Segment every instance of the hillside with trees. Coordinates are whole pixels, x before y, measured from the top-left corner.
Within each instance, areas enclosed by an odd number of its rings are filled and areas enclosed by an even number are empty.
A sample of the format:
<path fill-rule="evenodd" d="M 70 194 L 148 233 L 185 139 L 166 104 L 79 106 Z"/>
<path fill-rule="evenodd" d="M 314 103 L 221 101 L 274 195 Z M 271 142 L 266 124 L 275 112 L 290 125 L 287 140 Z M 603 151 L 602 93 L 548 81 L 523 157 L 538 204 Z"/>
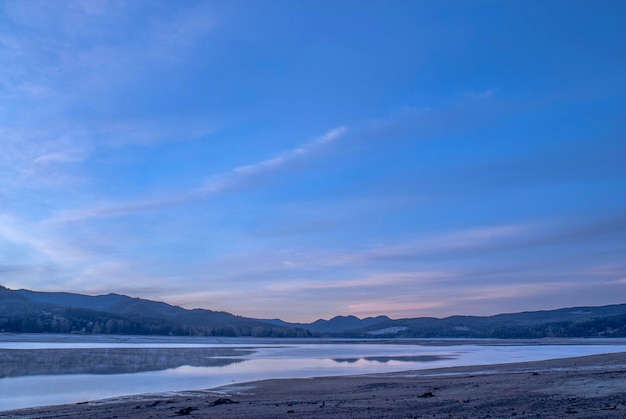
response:
<path fill-rule="evenodd" d="M 40 292 L 27 290 L 13 290 L 0 286 L 0 333 L 64 333 L 142 335 L 251 337 L 299 337 L 366 338 L 435 338 L 500 339 L 575 338 L 600 337 L 605 338 L 626 337 L 626 303 L 597 307 L 577 307 L 552 310 L 482 316 L 453 316 L 441 319 L 425 317 L 393 320 L 386 316 L 371 317 L 363 319 L 352 316 L 338 316 L 328 320 L 320 320 L 310 323 L 290 323 L 279 319 L 265 320 L 247 318 L 225 312 L 202 309 L 191 310 L 161 302 L 115 294 L 93 296 L 71 293 Z"/>

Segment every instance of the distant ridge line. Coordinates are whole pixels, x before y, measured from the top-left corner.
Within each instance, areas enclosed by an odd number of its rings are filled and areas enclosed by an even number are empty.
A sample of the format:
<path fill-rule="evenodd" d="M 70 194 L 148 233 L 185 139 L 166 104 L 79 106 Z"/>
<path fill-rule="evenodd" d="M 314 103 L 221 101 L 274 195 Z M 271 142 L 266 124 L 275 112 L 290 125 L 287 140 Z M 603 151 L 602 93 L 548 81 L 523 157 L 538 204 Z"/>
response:
<path fill-rule="evenodd" d="M 521 339 L 553 337 L 626 337 L 626 303 L 601 306 L 568 307 L 559 309 L 497 314 L 492 316 L 466 316 L 458 315 L 441 318 L 428 317 L 393 319 L 383 315 L 361 319 L 352 315 L 334 317 L 328 320 L 320 319 L 310 323 L 292 323 L 277 319 L 257 319 L 244 317 L 225 312 L 202 309 L 187 309 L 165 303 L 113 293 L 95 296 L 66 292 L 43 292 L 24 289 L 12 290 L 0 284 L 0 333 L 58 333 L 211 336 L 288 337 L 399 338 L 472 338 Z"/>

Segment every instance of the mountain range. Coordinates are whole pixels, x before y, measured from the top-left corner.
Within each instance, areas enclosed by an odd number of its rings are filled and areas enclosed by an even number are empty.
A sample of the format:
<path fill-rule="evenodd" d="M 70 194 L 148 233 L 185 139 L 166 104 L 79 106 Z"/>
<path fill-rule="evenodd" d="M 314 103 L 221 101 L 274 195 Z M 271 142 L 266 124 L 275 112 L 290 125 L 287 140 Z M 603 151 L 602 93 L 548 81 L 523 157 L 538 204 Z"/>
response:
<path fill-rule="evenodd" d="M 277 319 L 257 319 L 242 317 L 225 312 L 202 309 L 187 309 L 161 302 L 115 294 L 93 296 L 62 292 L 41 292 L 22 289 L 14 291 L 0 285 L 0 333 L 73 333 L 96 334 L 176 335 L 282 337 L 411 338 L 511 338 L 576 337 L 626 337 L 626 303 L 596 307 L 578 307 L 488 316 L 453 316 L 441 319 L 428 317 L 401 319 L 392 319 L 386 316 L 371 317 L 360 319 L 354 316 L 338 316 L 328 320 L 321 319 L 311 323 L 292 323 Z"/>

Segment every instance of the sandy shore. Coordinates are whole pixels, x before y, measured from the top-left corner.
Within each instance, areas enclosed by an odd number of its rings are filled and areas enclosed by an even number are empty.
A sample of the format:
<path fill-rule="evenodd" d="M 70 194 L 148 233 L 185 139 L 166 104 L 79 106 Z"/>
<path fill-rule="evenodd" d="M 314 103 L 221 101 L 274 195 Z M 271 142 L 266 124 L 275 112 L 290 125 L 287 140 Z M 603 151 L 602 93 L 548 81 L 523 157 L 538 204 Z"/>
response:
<path fill-rule="evenodd" d="M 486 366 L 460 367 L 387 374 L 299 379 L 268 380 L 202 391 L 140 396 L 75 404 L 0 412 L 0 418 L 49 418 L 70 417 L 93 418 L 156 418 L 175 417 L 204 418 L 208 417 L 249 418 L 303 417 L 312 418 L 412 418 L 417 417 L 440 418 L 498 418 L 509 417 L 626 418 L 626 352 L 556 360 Z"/>

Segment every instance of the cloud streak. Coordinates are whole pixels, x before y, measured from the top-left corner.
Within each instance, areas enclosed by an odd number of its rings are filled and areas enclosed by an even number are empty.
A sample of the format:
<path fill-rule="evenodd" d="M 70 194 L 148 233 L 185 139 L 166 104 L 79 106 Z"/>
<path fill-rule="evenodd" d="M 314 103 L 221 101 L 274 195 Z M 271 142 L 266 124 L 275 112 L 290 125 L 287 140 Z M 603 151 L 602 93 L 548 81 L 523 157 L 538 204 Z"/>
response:
<path fill-rule="evenodd" d="M 201 187 L 150 199 L 143 199 L 132 202 L 122 203 L 115 203 L 98 207 L 63 211 L 47 221 L 49 223 L 64 223 L 81 221 L 98 218 L 118 217 L 148 211 L 152 211 L 172 207 L 207 198 L 240 186 L 251 179 L 277 171 L 291 164 L 312 154 L 319 149 L 338 140 L 347 132 L 347 128 L 342 126 L 333 129 L 300 147 L 285 151 L 274 157 L 234 168 L 232 170 L 211 176 Z"/>
<path fill-rule="evenodd" d="M 488 255 L 528 249 L 534 250 L 554 246 L 572 245 L 600 240 L 617 240 L 626 233 L 625 217 L 620 214 L 589 220 L 575 219 L 555 221 L 551 219 L 517 224 L 488 226 L 463 229 L 447 233 L 432 235 L 404 243 L 381 246 L 374 246 L 356 251 L 336 251 L 331 254 L 311 256 L 311 263 L 330 266 L 357 265 L 364 263 L 377 263 L 410 260 L 427 262 L 439 259 L 482 257 Z"/>

